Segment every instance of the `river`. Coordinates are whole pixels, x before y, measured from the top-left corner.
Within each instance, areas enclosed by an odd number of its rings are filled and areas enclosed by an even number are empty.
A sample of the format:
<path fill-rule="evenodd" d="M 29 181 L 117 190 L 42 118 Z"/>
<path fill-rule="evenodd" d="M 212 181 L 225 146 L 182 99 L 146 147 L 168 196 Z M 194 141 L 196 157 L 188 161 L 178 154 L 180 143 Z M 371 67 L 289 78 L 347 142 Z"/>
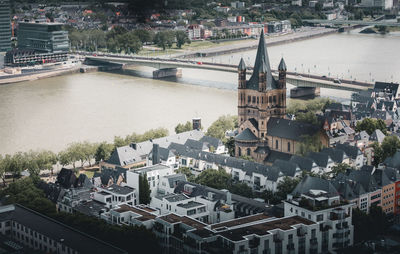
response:
<path fill-rule="evenodd" d="M 58 152 L 71 142 L 88 140 L 93 142 L 112 141 L 115 135 L 124 136 L 133 132 L 141 133 L 151 128 L 166 127 L 172 132 L 177 123 L 187 121 L 194 117 L 201 117 L 203 126 L 207 127 L 222 114 L 236 114 L 237 96 L 235 90 L 237 83 L 237 74 L 191 69 L 183 69 L 183 78 L 176 80 L 154 80 L 150 78 L 152 69 L 145 67 L 136 67 L 137 76 L 103 73 L 76 74 L 22 83 L 0 86 L 0 154 L 11 153 L 33 149 L 49 149 Z M 284 55 L 289 71 L 312 73 L 364 80 L 400 81 L 400 53 L 397 49 L 400 44 L 400 35 L 362 35 L 353 32 L 344 34 L 336 34 L 298 42 L 269 47 L 269 55 L 274 69 Z M 242 56 L 250 66 L 254 62 L 255 50 L 207 59 L 211 61 L 237 64 Z M 343 100 L 349 99 L 350 92 L 322 89 L 321 94 Z"/>

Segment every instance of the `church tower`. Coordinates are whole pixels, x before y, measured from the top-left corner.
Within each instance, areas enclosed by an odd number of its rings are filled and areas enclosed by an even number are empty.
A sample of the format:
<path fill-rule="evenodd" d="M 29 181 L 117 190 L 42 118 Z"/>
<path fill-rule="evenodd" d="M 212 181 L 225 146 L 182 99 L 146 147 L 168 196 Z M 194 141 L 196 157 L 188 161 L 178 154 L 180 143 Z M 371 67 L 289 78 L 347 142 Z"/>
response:
<path fill-rule="evenodd" d="M 250 156 L 259 161 L 268 155 L 267 124 L 270 117 L 284 118 L 286 114 L 286 72 L 287 68 L 284 60 L 282 59 L 278 67 L 279 71 L 278 80 L 273 77 L 270 66 L 269 59 L 265 42 L 264 34 L 261 33 L 255 62 L 252 75 L 249 80 L 246 80 L 246 66 L 242 58 L 238 67 L 238 111 L 239 133 L 235 138 L 236 157 L 245 156 Z"/>

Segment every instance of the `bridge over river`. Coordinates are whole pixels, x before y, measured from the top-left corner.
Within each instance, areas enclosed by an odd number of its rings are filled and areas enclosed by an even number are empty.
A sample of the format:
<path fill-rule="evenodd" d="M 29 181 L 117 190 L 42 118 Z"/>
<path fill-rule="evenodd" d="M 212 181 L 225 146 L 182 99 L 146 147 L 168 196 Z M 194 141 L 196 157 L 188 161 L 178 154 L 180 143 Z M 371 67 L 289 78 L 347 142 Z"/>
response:
<path fill-rule="evenodd" d="M 237 73 L 237 65 L 224 64 L 207 62 L 196 62 L 188 60 L 178 59 L 167 59 L 155 58 L 137 57 L 113 55 L 97 55 L 95 56 L 87 56 L 85 61 L 87 65 L 108 66 L 106 65 L 113 66 L 120 65 L 122 67 L 126 65 L 138 65 L 151 67 L 160 70 L 167 69 L 169 70 L 177 68 L 187 68 L 208 70 L 226 72 L 230 72 Z M 310 74 L 304 74 L 291 72 L 287 72 L 287 82 L 295 86 L 308 87 L 313 87 L 337 89 L 351 91 L 357 91 L 366 90 L 373 87 L 372 83 L 349 80 L 341 80 L 339 81 L 335 78 Z M 276 78 L 278 74 L 276 70 L 273 70 L 273 74 Z M 252 67 L 248 67 L 248 73 L 252 73 Z"/>

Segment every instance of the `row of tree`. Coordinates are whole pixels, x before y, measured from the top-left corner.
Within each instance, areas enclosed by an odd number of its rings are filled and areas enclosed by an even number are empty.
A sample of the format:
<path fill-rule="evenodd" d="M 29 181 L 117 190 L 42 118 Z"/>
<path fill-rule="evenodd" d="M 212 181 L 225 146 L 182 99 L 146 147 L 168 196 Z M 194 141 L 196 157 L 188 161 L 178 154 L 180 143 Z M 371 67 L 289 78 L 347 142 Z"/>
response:
<path fill-rule="evenodd" d="M 224 169 L 214 170 L 216 169 L 208 169 L 201 172 L 197 177 L 191 172 L 189 168 L 185 167 L 182 167 L 177 170 L 177 173 L 181 173 L 186 175 L 188 181 L 196 183 L 217 189 L 226 189 L 235 194 L 250 198 L 259 197 L 257 198 L 262 198 L 267 202 L 272 204 L 276 204 L 280 202 L 286 198 L 287 194 L 291 193 L 297 185 L 302 178 L 294 178 L 286 177 L 278 184 L 277 188 L 277 192 L 273 193 L 272 191 L 268 190 L 261 193 L 254 193 L 251 187 L 249 187 L 246 183 L 240 182 L 233 180 L 231 175 L 227 173 Z"/>
<path fill-rule="evenodd" d="M 93 161 L 98 162 L 108 160 L 116 147 L 128 145 L 131 143 L 135 143 L 166 136 L 169 134 L 167 129 L 163 128 L 159 128 L 157 129 L 152 129 L 142 134 L 133 133 L 124 138 L 117 136 L 114 139 L 114 143 L 100 142 L 102 143 L 92 143 L 87 141 L 81 142 L 75 142 L 68 145 L 67 148 L 57 154 L 51 151 L 45 150 L 40 151 L 18 152 L 13 155 L 6 154 L 5 156 L 0 155 L 0 176 L 5 186 L 6 176 L 11 176 L 13 181 L 21 175 L 22 171 L 28 170 L 31 176 L 38 176 L 42 170 L 49 170 L 52 172 L 54 166 L 58 163 L 62 166 L 72 165 L 75 170 L 79 161 L 81 167 L 88 163 L 91 167 Z"/>
<path fill-rule="evenodd" d="M 65 27 L 69 32 L 69 36 L 71 47 L 76 50 L 93 51 L 101 50 L 114 53 L 137 53 L 142 49 L 143 45 L 150 44 L 155 44 L 164 50 L 167 48 L 171 48 L 175 42 L 178 49 L 180 48 L 186 43 L 191 43 L 185 31 L 171 31 L 173 30 L 161 31 L 155 34 L 152 30 L 140 29 L 130 31 L 122 27 L 117 26 L 109 31 L 104 31 L 96 29 L 86 30 L 78 30 L 72 27 Z"/>

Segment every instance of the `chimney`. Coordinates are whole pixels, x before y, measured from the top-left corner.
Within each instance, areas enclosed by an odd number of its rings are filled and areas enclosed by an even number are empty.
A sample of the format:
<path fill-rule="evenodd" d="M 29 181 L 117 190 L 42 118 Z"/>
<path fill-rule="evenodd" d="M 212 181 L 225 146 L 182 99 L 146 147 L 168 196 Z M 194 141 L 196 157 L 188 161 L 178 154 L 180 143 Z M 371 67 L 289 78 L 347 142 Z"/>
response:
<path fill-rule="evenodd" d="M 153 144 L 152 159 L 152 164 L 155 165 L 160 163 L 159 149 L 159 145 L 157 144 Z"/>
<path fill-rule="evenodd" d="M 232 203 L 232 196 L 230 192 L 227 190 L 225 189 L 221 190 L 225 193 L 226 197 L 226 203 L 227 205 L 231 205 Z"/>
<path fill-rule="evenodd" d="M 193 118 L 192 121 L 192 126 L 193 130 L 201 130 L 201 118 Z"/>

